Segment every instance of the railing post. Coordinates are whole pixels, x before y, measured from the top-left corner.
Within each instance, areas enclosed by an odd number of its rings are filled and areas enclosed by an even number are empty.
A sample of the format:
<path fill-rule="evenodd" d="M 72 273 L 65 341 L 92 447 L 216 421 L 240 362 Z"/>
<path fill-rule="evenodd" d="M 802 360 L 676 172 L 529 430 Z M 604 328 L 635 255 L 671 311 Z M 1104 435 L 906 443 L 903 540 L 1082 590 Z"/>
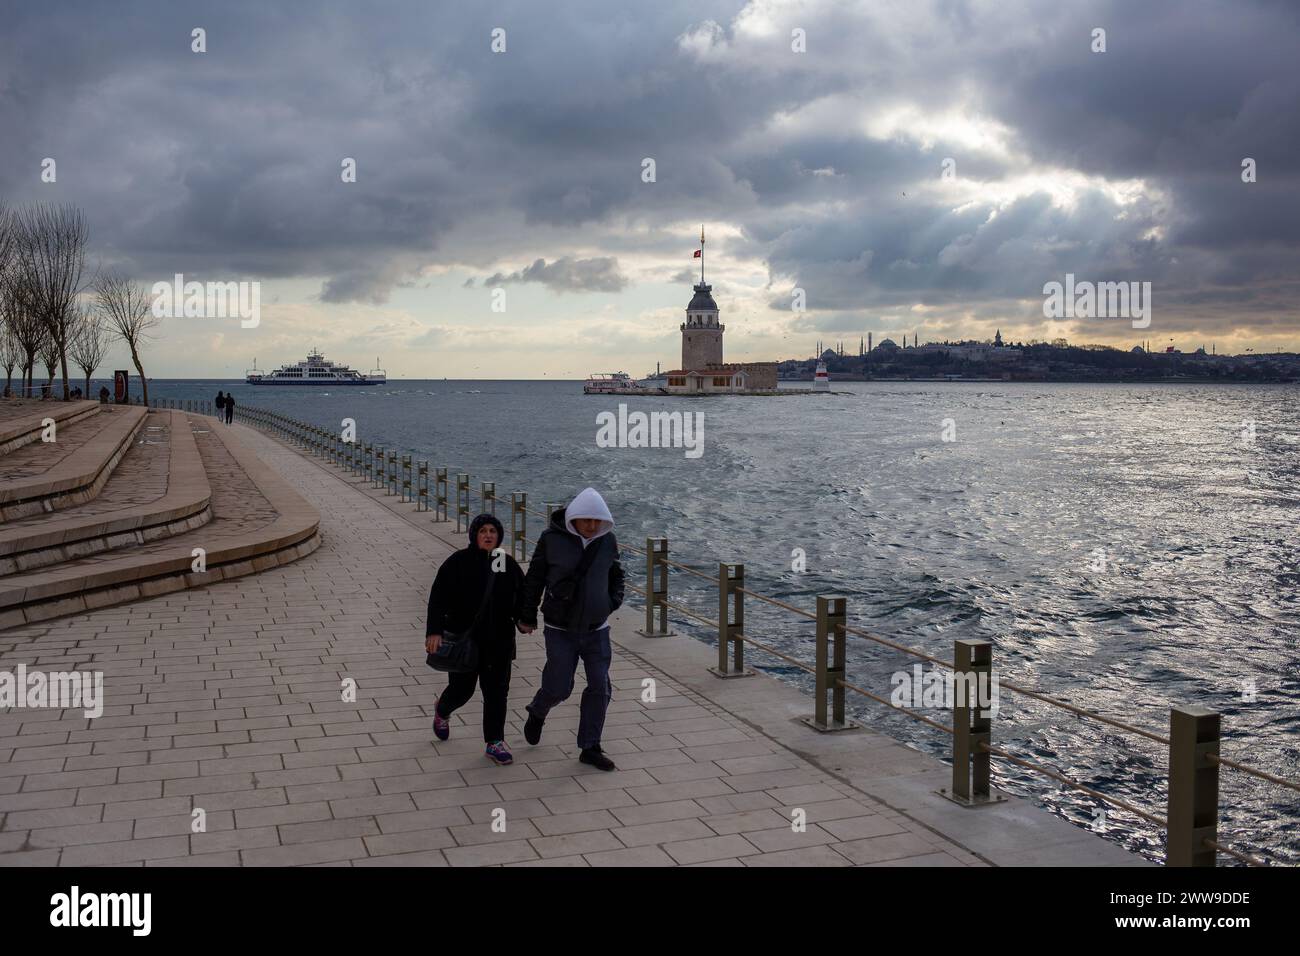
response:
<path fill-rule="evenodd" d="M 565 508 L 565 502 L 545 502 L 543 505 L 543 510 L 545 514 L 543 521 L 543 525 L 544 529 L 549 526 L 551 518 L 555 511 Z"/>
<path fill-rule="evenodd" d="M 387 466 L 385 470 L 385 496 L 397 494 L 398 490 L 397 486 L 398 478 L 397 454 L 395 450 L 389 449 L 387 455 Z"/>
<path fill-rule="evenodd" d="M 383 482 L 383 471 L 385 456 L 384 450 L 382 446 L 376 446 L 374 450 L 373 466 L 373 488 L 380 488 Z"/>
<path fill-rule="evenodd" d="M 528 560 L 527 547 L 527 494 L 523 492 L 512 492 L 511 497 L 511 531 L 512 555 L 516 561 L 522 562 Z"/>
<path fill-rule="evenodd" d="M 805 723 L 822 732 L 843 731 L 857 726 L 845 720 L 845 689 L 842 682 L 846 675 L 846 598 L 838 595 L 819 595 L 816 600 L 815 689 L 815 712 L 811 719 L 805 718 Z M 831 704 L 828 712 L 828 696 Z"/>
<path fill-rule="evenodd" d="M 439 522 L 448 521 L 448 470 L 445 466 L 435 468 L 435 510 L 434 521 Z"/>
<path fill-rule="evenodd" d="M 456 528 L 457 532 L 468 531 L 469 523 L 469 484 L 470 476 L 466 473 L 458 473 L 456 477 Z"/>
<path fill-rule="evenodd" d="M 482 513 L 486 513 L 495 515 L 496 499 L 495 488 L 495 482 L 487 482 L 485 481 L 481 483 L 481 497 Z"/>
<path fill-rule="evenodd" d="M 666 562 L 669 551 L 667 538 L 646 538 L 647 569 L 645 595 L 646 620 L 644 630 L 636 632 L 641 637 L 663 637 L 672 635 L 668 628 L 668 566 Z M 656 608 L 659 612 L 658 624 L 656 628 L 655 615 Z"/>
<path fill-rule="evenodd" d="M 959 639 L 954 642 L 954 670 L 952 792 L 940 792 L 961 805 L 970 806 L 1001 802 L 1002 797 L 994 797 L 990 789 L 991 753 L 985 748 L 991 744 L 992 708 L 994 701 L 990 698 L 992 683 L 992 646 L 989 641 L 980 639 Z"/>
<path fill-rule="evenodd" d="M 423 512 L 429 510 L 428 460 L 417 461 L 416 496 L 417 511 Z"/>
<path fill-rule="evenodd" d="M 753 676 L 755 671 L 744 668 L 744 607 L 743 602 L 744 564 L 729 564 L 720 562 L 718 579 L 719 601 L 718 628 L 718 666 L 709 670 L 717 677 L 725 678 Z M 728 647 L 732 649 L 732 660 L 729 668 Z"/>
<path fill-rule="evenodd" d="M 1168 787 L 1166 865 L 1184 867 L 1214 867 L 1217 861 L 1217 851 L 1204 842 L 1208 839 L 1217 841 L 1219 764 L 1209 758 L 1219 756 L 1221 715 L 1200 706 L 1171 707 L 1170 721 L 1169 782 Z"/>
<path fill-rule="evenodd" d="M 412 489 L 412 459 L 410 455 L 403 455 L 402 460 L 402 502 L 407 503 L 413 500 Z"/>

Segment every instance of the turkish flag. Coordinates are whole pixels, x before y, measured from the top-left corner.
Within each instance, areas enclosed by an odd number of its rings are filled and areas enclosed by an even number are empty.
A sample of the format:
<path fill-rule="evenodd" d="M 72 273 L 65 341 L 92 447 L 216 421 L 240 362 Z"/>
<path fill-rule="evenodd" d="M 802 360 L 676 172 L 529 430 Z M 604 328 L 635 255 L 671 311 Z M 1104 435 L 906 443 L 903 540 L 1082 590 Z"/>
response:
<path fill-rule="evenodd" d="M 693 258 L 701 258 L 702 254 L 702 250 L 698 249 L 693 253 Z"/>

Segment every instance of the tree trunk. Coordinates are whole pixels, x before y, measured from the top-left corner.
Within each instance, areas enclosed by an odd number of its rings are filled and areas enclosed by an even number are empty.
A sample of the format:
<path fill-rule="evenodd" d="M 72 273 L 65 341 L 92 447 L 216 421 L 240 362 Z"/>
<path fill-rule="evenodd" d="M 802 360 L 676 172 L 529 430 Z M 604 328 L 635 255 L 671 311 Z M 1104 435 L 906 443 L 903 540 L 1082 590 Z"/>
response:
<path fill-rule="evenodd" d="M 86 375 L 86 381 L 84 395 L 85 398 L 89 398 L 90 394 L 91 384 L 91 374 L 88 372 Z"/>
<path fill-rule="evenodd" d="M 70 392 L 67 360 L 66 349 L 61 352 L 61 364 L 63 391 L 63 399 L 65 402 L 70 400 Z"/>
<path fill-rule="evenodd" d="M 134 365 L 139 375 L 141 383 L 144 404 L 147 408 L 149 404 L 147 386 L 147 382 L 137 350 L 132 346 L 131 352 Z"/>

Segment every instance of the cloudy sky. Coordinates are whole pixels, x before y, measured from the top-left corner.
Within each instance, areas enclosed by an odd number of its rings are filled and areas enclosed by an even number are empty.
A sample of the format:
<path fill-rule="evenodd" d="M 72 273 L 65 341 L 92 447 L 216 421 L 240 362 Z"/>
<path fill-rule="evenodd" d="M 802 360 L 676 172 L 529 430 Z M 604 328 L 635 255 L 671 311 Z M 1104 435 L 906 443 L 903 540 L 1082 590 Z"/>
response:
<path fill-rule="evenodd" d="M 152 376 L 232 376 L 298 359 L 314 344 L 332 358 L 402 377 L 581 377 L 595 370 L 675 368 L 700 224 L 707 223 L 707 267 L 727 328 L 728 359 L 807 357 L 817 340 L 895 337 L 1053 339 L 1131 346 L 1144 338 L 1185 348 L 1300 350 L 1300 108 L 1300 5 L 1284 0 L 1123 0 L 1080 3 L 1009 0 L 729 0 L 331 3 L 9 2 L 0 44 L 0 199 L 76 203 L 90 222 L 92 264 L 152 283 L 180 273 L 195 281 L 261 281 L 262 315 L 257 329 L 223 318 L 166 319 L 145 361 Z M 1152 327 L 1136 332 L 1125 319 L 1045 320 L 1042 286 L 1069 273 L 1081 280 L 1152 282 Z M 343 159 L 356 160 L 356 182 L 342 182 Z M 206 31 L 206 53 L 192 52 L 194 28 Z M 1245 158 L 1255 159 L 1257 182 L 1241 181 Z M 42 182 L 44 159 L 55 159 L 57 181 Z M 790 308 L 795 287 L 805 290 L 807 311 Z M 1105 52 L 1093 52 L 1095 28 L 1105 29 Z"/>

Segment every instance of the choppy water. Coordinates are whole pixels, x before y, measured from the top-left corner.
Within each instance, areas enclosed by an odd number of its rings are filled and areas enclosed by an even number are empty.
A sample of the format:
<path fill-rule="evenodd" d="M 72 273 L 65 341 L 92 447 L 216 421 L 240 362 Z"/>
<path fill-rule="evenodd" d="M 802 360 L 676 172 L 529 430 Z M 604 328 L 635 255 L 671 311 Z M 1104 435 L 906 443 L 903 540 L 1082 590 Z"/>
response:
<path fill-rule="evenodd" d="M 718 560 L 744 562 L 750 587 L 811 609 L 818 593 L 845 594 L 851 624 L 949 659 L 954 638 L 991 639 L 1000 675 L 1165 734 L 1170 704 L 1194 703 L 1224 714 L 1225 754 L 1290 779 L 1300 778 L 1297 637 L 1300 633 L 1300 389 L 1293 386 L 893 384 L 836 385 L 847 394 L 767 398 L 672 399 L 583 396 L 576 382 L 411 381 L 370 388 L 233 388 L 237 399 L 335 429 L 346 416 L 356 419 L 361 440 L 399 447 L 441 465 L 495 482 L 500 497 L 525 489 L 534 503 L 563 499 L 589 483 L 602 491 L 615 513 L 622 541 L 643 546 L 646 535 L 667 535 L 676 559 L 712 569 Z M 1167 767 L 1161 748 L 1004 691 L 994 742 L 1163 816 Z M 1221 840 L 1274 861 L 1300 862 L 1300 794 L 1223 771 Z M 996 760 L 996 786 L 1036 798 L 1057 813 L 1157 859 L 1164 839 L 1151 825 L 1118 811 L 1097 820 L 1095 800 Z M 596 415 L 621 403 L 632 409 L 703 412 L 705 452 L 692 461 L 679 449 L 597 448 Z M 746 631 L 811 661 L 811 624 L 750 600 Z M 887 697 L 892 673 L 910 668 L 912 660 L 859 638 L 849 639 L 850 680 Z M 927 727 L 850 693 L 854 717 L 928 752 L 944 756 L 948 739 Z M 703 582 L 674 571 L 672 597 L 715 617 L 717 593 Z M 150 388 L 159 397 L 211 398 L 226 383 L 156 382 Z M 805 674 L 754 653 L 749 662 L 808 687 Z M 808 555 L 805 574 L 790 570 L 796 547 Z M 632 580 L 641 583 L 644 564 L 627 554 Z M 956 441 L 942 441 L 944 419 L 952 419 Z M 711 642 L 708 628 L 674 624 Z"/>

